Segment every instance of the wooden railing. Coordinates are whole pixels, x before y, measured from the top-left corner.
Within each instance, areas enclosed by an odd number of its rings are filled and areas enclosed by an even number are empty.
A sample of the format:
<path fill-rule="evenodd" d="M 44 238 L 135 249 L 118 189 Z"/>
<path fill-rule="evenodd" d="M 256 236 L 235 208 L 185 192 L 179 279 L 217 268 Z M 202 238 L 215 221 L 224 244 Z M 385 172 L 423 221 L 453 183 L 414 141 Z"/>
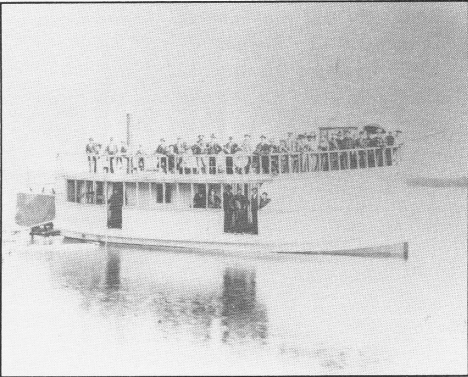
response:
<path fill-rule="evenodd" d="M 400 161 L 400 147 L 392 147 L 304 152 L 274 153 L 264 154 L 206 154 L 194 155 L 190 154 L 174 155 L 146 154 L 106 155 L 88 155 L 88 167 L 90 172 L 105 173 L 137 174 L 141 172 L 152 172 L 164 174 L 177 174 L 181 175 L 204 174 L 261 174 L 278 175 L 285 174 L 373 168 L 398 165 Z"/>

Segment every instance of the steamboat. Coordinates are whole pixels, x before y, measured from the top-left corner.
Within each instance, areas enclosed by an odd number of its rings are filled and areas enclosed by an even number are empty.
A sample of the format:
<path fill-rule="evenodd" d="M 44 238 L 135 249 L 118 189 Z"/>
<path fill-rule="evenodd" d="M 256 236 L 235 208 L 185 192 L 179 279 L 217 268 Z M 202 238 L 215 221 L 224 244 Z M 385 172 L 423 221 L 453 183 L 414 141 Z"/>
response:
<path fill-rule="evenodd" d="M 83 241 L 165 248 L 238 254 L 287 253 L 398 256 L 407 258 L 408 246 L 402 221 L 404 208 L 399 196 L 401 155 L 402 145 L 389 147 L 342 150 L 256 154 L 171 155 L 123 153 L 117 156 L 75 156 L 71 162 L 60 164 L 55 196 L 56 218 L 54 223 L 64 237 Z M 238 208 L 232 199 L 238 194 L 246 202 Z M 320 138 L 331 131 L 329 127 L 319 128 Z"/>

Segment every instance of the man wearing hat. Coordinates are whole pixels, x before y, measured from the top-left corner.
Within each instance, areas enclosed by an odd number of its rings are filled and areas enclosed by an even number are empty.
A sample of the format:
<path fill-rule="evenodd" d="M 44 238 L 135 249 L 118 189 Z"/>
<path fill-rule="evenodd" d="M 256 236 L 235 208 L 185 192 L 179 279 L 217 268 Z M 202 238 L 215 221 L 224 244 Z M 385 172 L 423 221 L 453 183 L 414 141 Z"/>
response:
<path fill-rule="evenodd" d="M 254 187 L 253 189 L 252 187 L 252 192 L 249 203 L 250 205 L 251 214 L 252 222 L 252 233 L 254 234 L 258 234 L 258 210 L 259 204 L 258 189 Z"/>
<path fill-rule="evenodd" d="M 245 134 L 244 136 L 244 140 L 242 144 L 241 149 L 244 154 L 248 155 L 248 162 L 246 166 L 245 167 L 245 173 L 248 174 L 250 169 L 250 166 L 252 162 L 252 158 L 251 156 L 253 152 L 253 148 L 251 144 L 250 135 L 251 134 Z"/>
<path fill-rule="evenodd" d="M 224 146 L 223 150 L 226 154 L 231 155 L 235 153 L 240 149 L 237 144 L 233 142 L 233 138 L 231 135 L 228 140 L 230 140 Z M 233 174 L 233 157 L 231 156 L 226 156 L 226 170 L 227 174 Z"/>
<path fill-rule="evenodd" d="M 93 138 L 89 138 L 89 142 L 86 146 L 86 151 L 88 158 L 89 168 L 89 172 L 93 172 L 96 173 L 97 161 L 97 150 L 96 145 Z"/>
<path fill-rule="evenodd" d="M 227 184 L 224 186 L 223 199 L 224 221 L 224 232 L 230 232 L 232 228 L 233 217 L 234 209 L 234 199 L 233 194 L 231 190 L 231 185 Z"/>
<path fill-rule="evenodd" d="M 207 153 L 211 155 L 216 155 L 223 150 L 222 149 L 222 148 L 218 143 L 214 134 L 211 134 L 211 139 L 207 146 Z M 210 174 L 214 174 L 216 173 L 217 163 L 216 158 L 218 157 L 211 156 L 209 158 L 209 170 Z"/>
<path fill-rule="evenodd" d="M 260 159 L 261 171 L 264 173 L 268 174 L 269 172 L 269 155 L 268 157 L 270 150 L 269 145 L 266 141 L 266 137 L 265 135 L 261 135 L 260 140 L 261 140 L 259 144 L 257 144 L 256 150 L 256 154 L 261 155 Z M 259 171 L 260 173 L 260 168 Z"/>
<path fill-rule="evenodd" d="M 167 157 L 168 151 L 165 139 L 161 137 L 160 142 L 156 150 L 156 153 L 160 155 L 160 163 L 158 164 L 158 168 L 161 168 L 165 174 L 167 171 Z"/>

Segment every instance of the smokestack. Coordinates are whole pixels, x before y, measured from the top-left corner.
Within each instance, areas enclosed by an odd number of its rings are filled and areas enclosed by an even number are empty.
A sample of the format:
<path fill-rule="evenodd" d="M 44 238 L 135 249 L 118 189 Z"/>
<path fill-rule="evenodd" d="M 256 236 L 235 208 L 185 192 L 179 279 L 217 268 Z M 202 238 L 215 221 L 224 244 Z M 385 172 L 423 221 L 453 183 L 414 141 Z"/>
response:
<path fill-rule="evenodd" d="M 130 132 L 130 114 L 128 113 L 126 114 L 127 118 L 127 144 L 130 148 L 131 139 Z"/>

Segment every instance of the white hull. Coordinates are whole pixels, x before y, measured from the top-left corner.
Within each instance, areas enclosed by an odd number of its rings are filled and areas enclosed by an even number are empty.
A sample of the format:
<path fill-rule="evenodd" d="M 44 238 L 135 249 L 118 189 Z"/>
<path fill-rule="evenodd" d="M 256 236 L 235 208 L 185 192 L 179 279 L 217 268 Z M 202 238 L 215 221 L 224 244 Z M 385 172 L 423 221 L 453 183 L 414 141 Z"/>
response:
<path fill-rule="evenodd" d="M 107 210 L 101 205 L 72 203 L 58 199 L 56 227 L 61 230 L 63 236 L 76 239 L 132 245 L 155 246 L 233 253 L 304 253 L 325 254 L 403 256 L 406 239 L 405 217 L 404 186 L 397 167 L 315 173 L 278 177 L 264 184 L 261 189 L 267 191 L 273 200 L 258 213 L 259 235 L 223 233 L 223 211 L 213 209 L 194 209 L 175 203 L 154 208 L 136 207 L 123 207 L 122 218 L 122 229 L 107 229 Z"/>

